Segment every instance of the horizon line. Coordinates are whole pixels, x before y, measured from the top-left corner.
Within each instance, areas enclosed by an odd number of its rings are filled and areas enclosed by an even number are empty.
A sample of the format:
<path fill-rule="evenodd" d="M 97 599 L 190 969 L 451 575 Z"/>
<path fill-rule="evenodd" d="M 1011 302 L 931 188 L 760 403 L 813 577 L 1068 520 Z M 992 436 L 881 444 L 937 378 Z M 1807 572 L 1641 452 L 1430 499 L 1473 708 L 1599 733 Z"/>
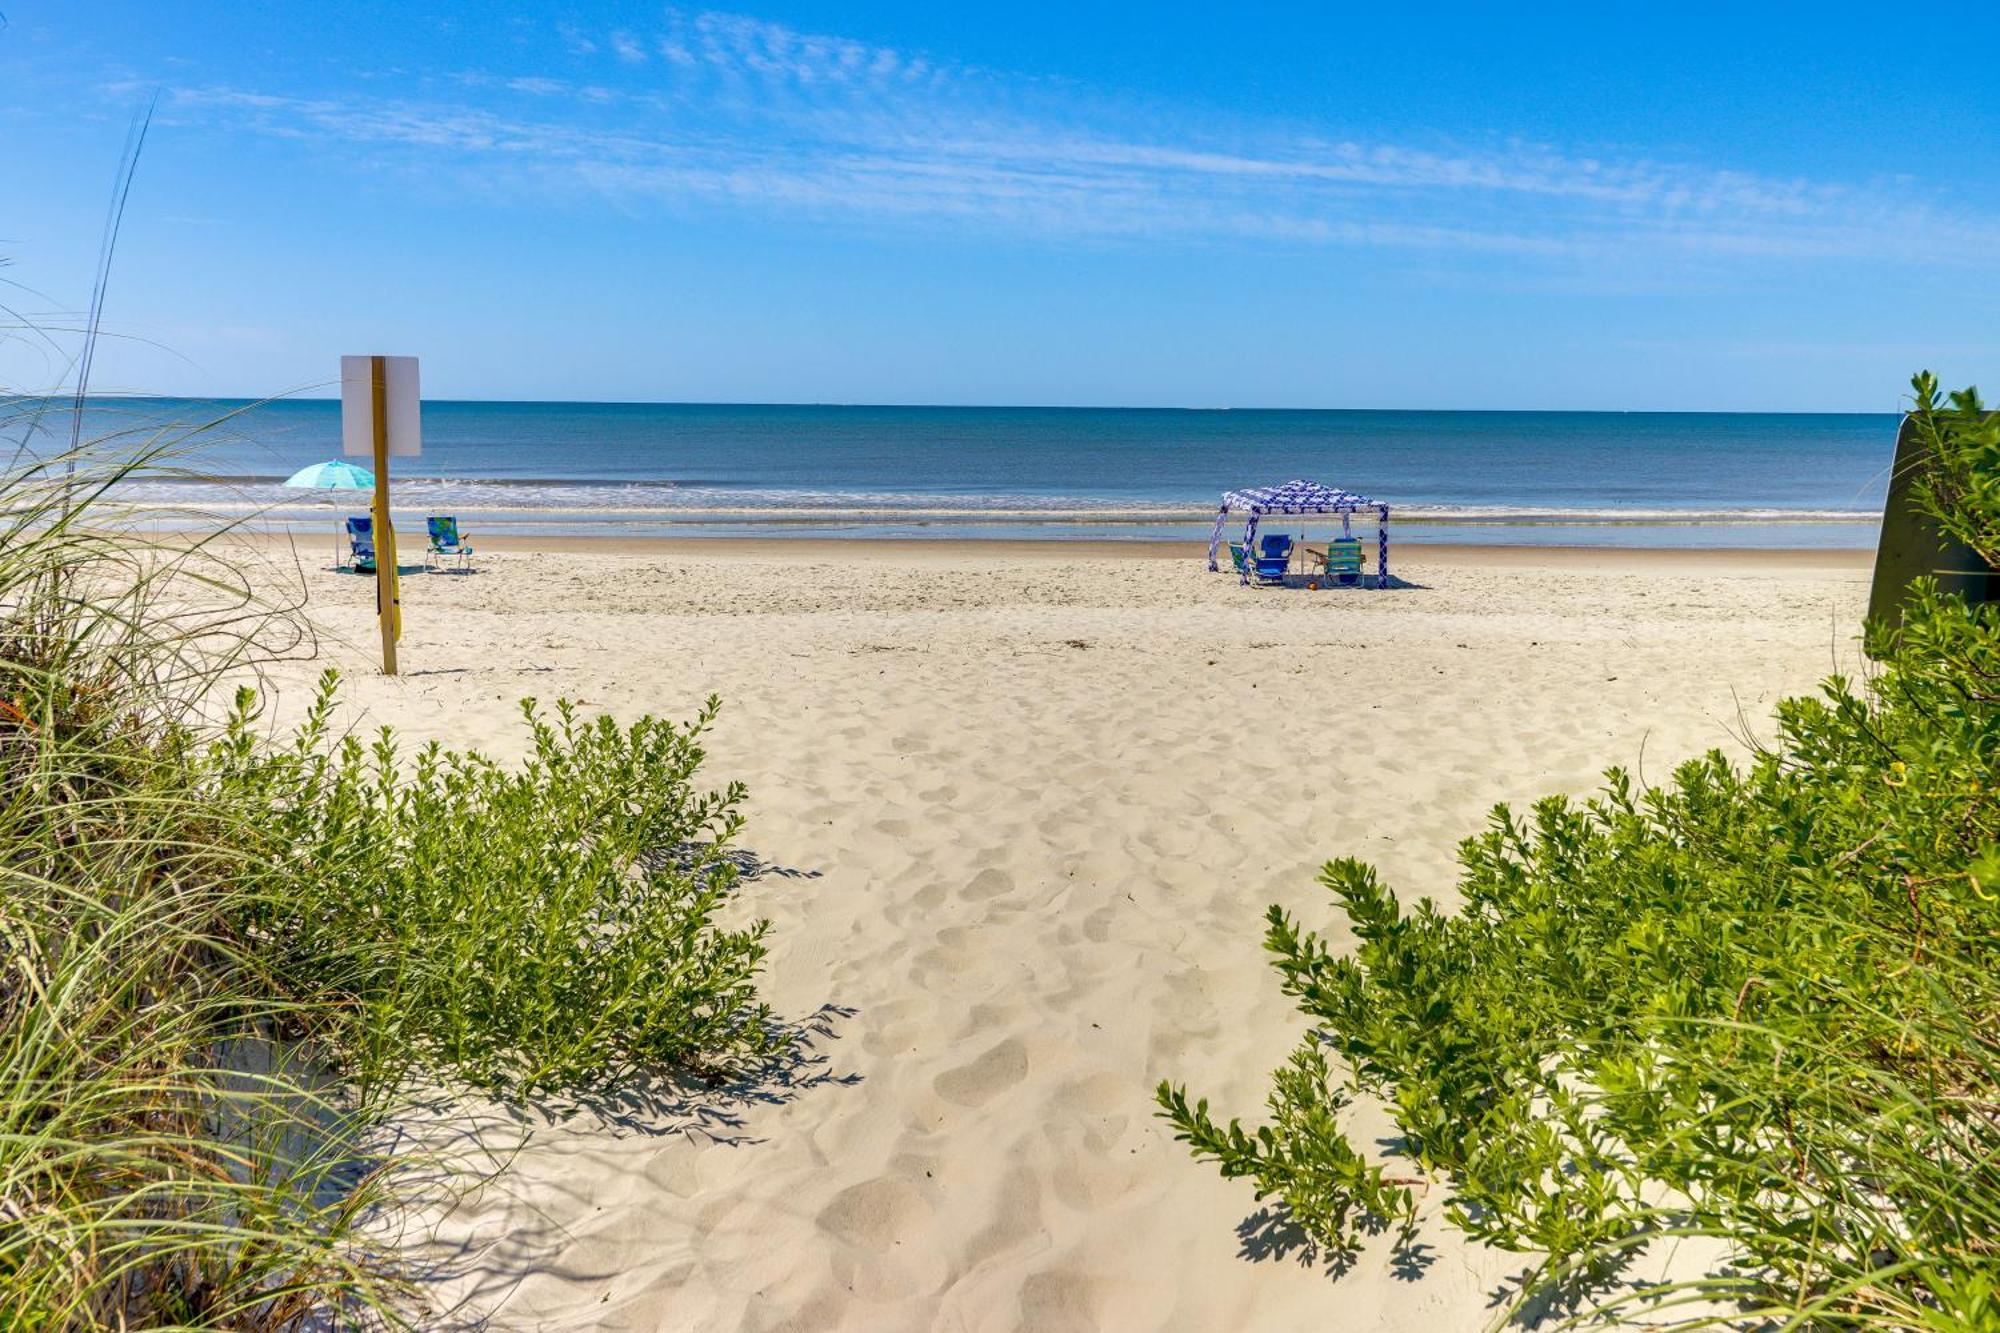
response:
<path fill-rule="evenodd" d="M 1810 408 L 1684 408 L 1469 407 L 1234 405 L 1005 403 L 956 403 L 832 400 L 734 400 L 682 399 L 453 397 L 423 395 L 426 404 L 618 407 L 762 408 L 942 411 L 1148 412 L 1203 413 L 1394 413 L 1555 415 L 1902 416 L 1904 409 Z M 268 396 L 92 390 L 84 401 L 178 401 L 250 406 L 289 402 L 339 404 L 339 396 L 302 391 Z M 46 393 L 0 392 L 0 403 L 59 398 L 74 401 L 73 392 L 51 391 Z"/>

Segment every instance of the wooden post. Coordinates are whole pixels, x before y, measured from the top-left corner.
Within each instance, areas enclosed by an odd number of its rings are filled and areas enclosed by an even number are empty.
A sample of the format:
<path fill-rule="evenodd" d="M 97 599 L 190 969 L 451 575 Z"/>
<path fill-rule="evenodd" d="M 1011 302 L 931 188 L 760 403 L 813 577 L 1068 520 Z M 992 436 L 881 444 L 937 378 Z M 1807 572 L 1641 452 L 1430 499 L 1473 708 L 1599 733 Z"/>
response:
<path fill-rule="evenodd" d="M 373 452 L 375 483 L 372 518 L 376 559 L 376 584 L 384 673 L 391 676 L 398 674 L 396 645 L 401 632 L 396 547 L 390 514 L 389 465 L 385 357 L 371 356 L 371 381 Z"/>

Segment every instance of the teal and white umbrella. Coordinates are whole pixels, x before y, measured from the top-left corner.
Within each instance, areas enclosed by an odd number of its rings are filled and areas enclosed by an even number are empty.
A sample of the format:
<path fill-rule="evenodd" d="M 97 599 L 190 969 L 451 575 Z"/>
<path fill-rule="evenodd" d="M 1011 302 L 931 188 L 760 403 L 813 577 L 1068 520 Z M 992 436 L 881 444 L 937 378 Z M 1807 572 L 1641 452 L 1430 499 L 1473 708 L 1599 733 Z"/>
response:
<path fill-rule="evenodd" d="M 372 490 L 375 485 L 375 478 L 372 472 L 343 460 L 331 460 L 301 469 L 282 483 L 288 487 L 345 490 Z"/>

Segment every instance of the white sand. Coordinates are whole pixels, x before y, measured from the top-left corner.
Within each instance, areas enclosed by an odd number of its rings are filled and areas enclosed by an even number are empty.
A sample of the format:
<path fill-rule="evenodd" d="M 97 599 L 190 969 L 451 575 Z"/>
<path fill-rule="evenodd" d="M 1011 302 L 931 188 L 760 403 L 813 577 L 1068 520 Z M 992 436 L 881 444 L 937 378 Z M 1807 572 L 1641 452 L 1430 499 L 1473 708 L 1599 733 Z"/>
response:
<path fill-rule="evenodd" d="M 1494 802 L 1589 788 L 1606 764 L 1640 765 L 1655 780 L 1691 753 L 1767 727 L 1770 703 L 1854 662 L 1867 565 L 1856 557 L 1406 555 L 1400 573 L 1426 587 L 1381 593 L 1249 591 L 1191 561 L 951 547 L 893 551 L 772 543 L 755 555 L 662 548 L 487 556 L 477 577 L 408 579 L 402 678 L 375 675 L 370 584 L 314 571 L 307 576 L 351 705 L 414 736 L 518 754 L 517 698 L 567 696 L 620 715 L 687 716 L 710 691 L 725 697 L 708 777 L 751 785 L 746 848 L 799 876 L 765 875 L 746 887 L 745 904 L 775 921 L 765 991 L 786 1016 L 842 1005 L 819 1049 L 834 1080 L 716 1107 L 737 1123 L 669 1116 L 620 1125 L 582 1118 L 542 1128 L 510 1173 L 445 1224 L 453 1241 L 493 1246 L 439 1295 L 497 1311 L 494 1328 L 813 1329 L 1474 1329 L 1520 1257 L 1478 1251 L 1433 1225 L 1430 1267 L 1410 1281 L 1376 1251 L 1339 1279 L 1292 1257 L 1245 1257 L 1236 1228 L 1255 1211 L 1249 1187 L 1192 1161 L 1153 1115 L 1153 1085 L 1166 1076 L 1255 1119 L 1266 1079 L 1302 1027 L 1260 950 L 1261 912 L 1272 901 L 1331 924 L 1316 867 L 1338 853 L 1372 859 L 1404 895 L 1453 898 L 1452 849 Z M 294 709 L 312 668 L 279 673 Z"/>

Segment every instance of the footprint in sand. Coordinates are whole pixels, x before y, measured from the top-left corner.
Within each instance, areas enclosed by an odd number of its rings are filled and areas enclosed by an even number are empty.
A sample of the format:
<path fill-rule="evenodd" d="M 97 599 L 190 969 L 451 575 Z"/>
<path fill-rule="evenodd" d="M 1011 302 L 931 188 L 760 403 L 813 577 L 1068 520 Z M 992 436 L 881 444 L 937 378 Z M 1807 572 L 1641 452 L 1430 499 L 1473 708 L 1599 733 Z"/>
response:
<path fill-rule="evenodd" d="M 1042 1208 L 1042 1191 L 1035 1171 L 1019 1164 L 1009 1168 L 987 1214 L 986 1225 L 967 1242 L 963 1257 L 967 1268 L 975 1267 L 1010 1250 L 1046 1247 L 1050 1228 Z"/>
<path fill-rule="evenodd" d="M 1012 876 L 999 869 L 990 868 L 980 871 L 967 885 L 963 894 L 968 898 L 978 900 L 989 899 L 1011 891 L 1016 886 Z"/>
<path fill-rule="evenodd" d="M 915 1188 L 902 1180 L 886 1177 L 862 1181 L 841 1191 L 816 1215 L 815 1224 L 824 1232 L 866 1249 L 876 1249 L 916 1236 L 928 1226 L 932 1210 Z"/>
<path fill-rule="evenodd" d="M 1145 1089 L 1138 1088 L 1126 1080 L 1106 1072 L 1098 1072 L 1068 1080 L 1058 1087 L 1052 1100 L 1061 1109 L 1081 1117 L 1105 1116 L 1118 1112 L 1146 1108 L 1150 1101 Z"/>
<path fill-rule="evenodd" d="M 829 1256 L 827 1275 L 846 1289 L 852 1298 L 864 1301 L 897 1301 L 939 1290 L 948 1276 L 947 1264 L 931 1239 L 934 1229 L 934 1211 L 915 1185 L 886 1175 L 863 1181 L 843 1189 L 819 1211 L 814 1222 L 821 1233 L 846 1243 L 840 1252 Z"/>
<path fill-rule="evenodd" d="M 962 1106 L 979 1107 L 1006 1089 L 1019 1083 L 1028 1075 L 1029 1063 L 1026 1048 L 1018 1038 L 1007 1038 L 969 1063 L 941 1073 L 934 1081 L 935 1091 L 946 1100 Z"/>
<path fill-rule="evenodd" d="M 1019 1310 L 1023 1327 L 1047 1330 L 1093 1330 L 1105 1327 L 1102 1316 L 1107 1312 L 1097 1283 L 1081 1274 L 1058 1270 L 1031 1274 L 1022 1282 L 1019 1293 Z"/>

